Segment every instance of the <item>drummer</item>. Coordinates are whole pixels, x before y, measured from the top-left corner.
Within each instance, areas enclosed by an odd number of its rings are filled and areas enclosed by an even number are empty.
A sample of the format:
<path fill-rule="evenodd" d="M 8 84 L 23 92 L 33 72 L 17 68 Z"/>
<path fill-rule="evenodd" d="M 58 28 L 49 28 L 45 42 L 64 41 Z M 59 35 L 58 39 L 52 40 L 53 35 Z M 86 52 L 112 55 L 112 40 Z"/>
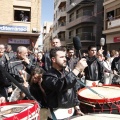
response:
<path fill-rule="evenodd" d="M 92 45 L 91 44 L 88 48 L 88 57 L 86 57 L 87 62 L 88 66 L 86 67 L 84 71 L 85 73 L 85 81 L 87 86 L 94 86 L 98 85 L 101 86 L 103 82 L 103 78 L 104 80 L 103 75 L 103 67 L 102 67 L 100 62 L 102 61 L 101 57 L 102 59 L 102 52 L 104 51 L 100 50 L 99 51 L 97 54 L 97 47 Z"/>
<path fill-rule="evenodd" d="M 49 116 L 48 120 L 52 120 L 53 118 L 52 113 L 54 113 L 57 119 L 64 119 L 72 116 L 74 112 L 74 107 L 77 105 L 79 105 L 79 101 L 77 97 L 75 83 L 76 85 L 76 78 L 79 73 L 84 70 L 84 69 L 87 65 L 86 61 L 84 58 L 79 61 L 78 62 L 76 66 L 73 70 L 69 72 L 65 70 L 66 64 L 66 52 L 64 48 L 60 47 L 58 47 L 51 49 L 50 54 L 50 55 L 52 63 L 52 68 L 45 74 L 43 76 L 42 86 L 45 91 L 48 105 L 51 111 L 51 114 L 49 114 Z M 82 111 L 81 114 L 83 114 Z M 50 113 L 50 111 L 48 112 Z"/>

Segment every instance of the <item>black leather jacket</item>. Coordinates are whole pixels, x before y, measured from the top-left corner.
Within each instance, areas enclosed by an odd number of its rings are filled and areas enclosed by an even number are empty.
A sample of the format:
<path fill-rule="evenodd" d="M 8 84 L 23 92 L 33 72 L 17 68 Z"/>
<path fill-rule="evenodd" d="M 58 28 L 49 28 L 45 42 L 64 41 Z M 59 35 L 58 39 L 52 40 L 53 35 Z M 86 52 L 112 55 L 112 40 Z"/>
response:
<path fill-rule="evenodd" d="M 102 62 L 101 64 L 100 62 L 95 56 L 93 57 L 89 58 L 91 57 L 86 57 L 87 62 L 88 66 L 89 67 L 86 67 L 84 71 L 85 73 L 85 79 L 88 80 L 94 81 L 99 80 L 100 80 L 101 83 L 103 83 L 103 78 L 104 80 L 103 75 L 103 67 L 101 66 Z"/>
<path fill-rule="evenodd" d="M 23 83 L 24 81 L 19 72 L 20 70 L 24 70 L 25 67 L 25 71 L 30 74 L 34 67 L 31 63 L 29 64 L 28 64 L 24 62 L 20 61 L 21 60 L 16 57 L 15 57 L 10 60 L 9 61 L 7 65 L 6 64 L 6 69 L 8 72 L 8 74 L 9 72 L 11 76 L 12 75 L 19 83 Z M 17 61 L 19 62 L 16 62 Z"/>
<path fill-rule="evenodd" d="M 58 71 L 55 69 L 53 68 L 45 74 L 43 76 L 42 86 L 45 91 L 47 99 L 48 106 L 52 108 L 68 108 L 73 107 L 77 105 L 79 105 L 79 103 L 76 92 L 76 86 L 75 86 L 77 79 L 76 81 L 76 77 L 73 72 L 69 72 L 69 73 L 66 71 L 62 72 L 62 74 Z"/>
<path fill-rule="evenodd" d="M 119 57 L 115 57 L 112 62 L 111 69 L 114 70 L 118 71 L 120 75 L 120 55 Z"/>
<path fill-rule="evenodd" d="M 48 52 L 44 54 L 42 61 L 44 65 L 43 68 L 46 72 L 47 71 L 51 69 L 51 64 L 50 53 Z"/>

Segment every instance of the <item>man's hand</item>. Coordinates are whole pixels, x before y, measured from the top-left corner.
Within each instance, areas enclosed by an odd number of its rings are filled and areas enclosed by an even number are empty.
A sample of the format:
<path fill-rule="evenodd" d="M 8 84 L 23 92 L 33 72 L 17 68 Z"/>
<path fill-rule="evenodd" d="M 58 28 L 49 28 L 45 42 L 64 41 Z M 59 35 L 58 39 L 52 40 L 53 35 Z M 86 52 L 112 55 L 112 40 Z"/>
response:
<path fill-rule="evenodd" d="M 98 87 L 100 87 L 104 85 L 102 83 L 98 83 Z"/>
<path fill-rule="evenodd" d="M 79 60 L 74 70 L 73 69 L 73 73 L 77 76 L 80 72 L 84 71 L 84 69 L 88 66 L 85 58 L 81 58 L 83 59 Z"/>
<path fill-rule="evenodd" d="M 76 69 L 80 71 L 80 72 L 84 71 L 84 69 L 88 66 L 85 58 L 81 58 L 83 59 L 79 60 L 75 68 Z"/>
<path fill-rule="evenodd" d="M 0 97 L 0 104 L 3 103 L 5 103 L 6 102 L 5 97 Z"/>
<path fill-rule="evenodd" d="M 24 62 L 26 62 L 28 65 L 30 62 L 30 60 L 26 57 L 23 58 Z"/>

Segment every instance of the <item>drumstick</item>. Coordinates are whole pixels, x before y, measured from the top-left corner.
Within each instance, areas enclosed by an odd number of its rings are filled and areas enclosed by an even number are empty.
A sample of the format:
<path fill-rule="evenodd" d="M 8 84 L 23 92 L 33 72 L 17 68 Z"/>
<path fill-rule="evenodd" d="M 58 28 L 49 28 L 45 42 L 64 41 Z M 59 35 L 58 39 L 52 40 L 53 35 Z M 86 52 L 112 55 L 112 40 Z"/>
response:
<path fill-rule="evenodd" d="M 96 106 L 82 101 L 79 102 L 85 104 L 89 106 L 96 107 Z"/>
<path fill-rule="evenodd" d="M 9 62 L 12 63 L 21 62 L 25 60 L 19 60 L 17 61 L 13 61 Z"/>
<path fill-rule="evenodd" d="M 12 63 L 21 62 L 25 60 L 15 60 L 17 61 L 13 61 L 9 62 Z M 29 58 L 29 60 L 30 60 L 30 59 Z"/>

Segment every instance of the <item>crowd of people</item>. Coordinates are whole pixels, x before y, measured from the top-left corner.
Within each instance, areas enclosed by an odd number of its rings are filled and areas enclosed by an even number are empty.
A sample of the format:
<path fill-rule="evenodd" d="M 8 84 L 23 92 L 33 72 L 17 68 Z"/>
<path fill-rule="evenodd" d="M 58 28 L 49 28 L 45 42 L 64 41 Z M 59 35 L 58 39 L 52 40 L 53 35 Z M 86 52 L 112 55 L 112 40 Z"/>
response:
<path fill-rule="evenodd" d="M 88 53 L 83 53 L 82 59 L 76 58 L 76 52 L 73 46 L 66 48 L 61 46 L 60 39 L 54 37 L 51 41 L 51 45 L 52 47 L 50 51 L 45 53 L 41 51 L 36 52 L 32 51 L 29 47 L 27 48 L 24 46 L 19 46 L 16 51 L 16 55 L 12 50 L 11 45 L 4 46 L 3 44 L 0 44 L 0 67 L 10 74 L 20 85 L 25 87 L 29 92 L 38 102 L 41 108 L 47 108 L 48 112 L 48 120 L 52 120 L 55 116 L 58 119 L 63 119 L 68 118 L 74 115 L 85 115 L 80 109 L 80 100 L 79 102 L 77 91 L 86 86 L 101 86 L 105 84 L 120 84 L 120 48 L 117 52 L 116 50 L 108 51 L 106 55 L 103 54 L 104 49 L 97 50 L 97 47 L 92 45 L 88 47 Z M 15 100 L 28 99 L 28 97 L 13 83 L 9 77 L 5 76 L 4 71 L 0 68 L 0 104 L 10 100 L 15 101 Z M 79 83 L 80 79 L 83 80 L 84 86 Z M 17 87 L 19 92 L 14 93 Z M 12 94 L 14 94 L 14 98 L 11 98 Z"/>

